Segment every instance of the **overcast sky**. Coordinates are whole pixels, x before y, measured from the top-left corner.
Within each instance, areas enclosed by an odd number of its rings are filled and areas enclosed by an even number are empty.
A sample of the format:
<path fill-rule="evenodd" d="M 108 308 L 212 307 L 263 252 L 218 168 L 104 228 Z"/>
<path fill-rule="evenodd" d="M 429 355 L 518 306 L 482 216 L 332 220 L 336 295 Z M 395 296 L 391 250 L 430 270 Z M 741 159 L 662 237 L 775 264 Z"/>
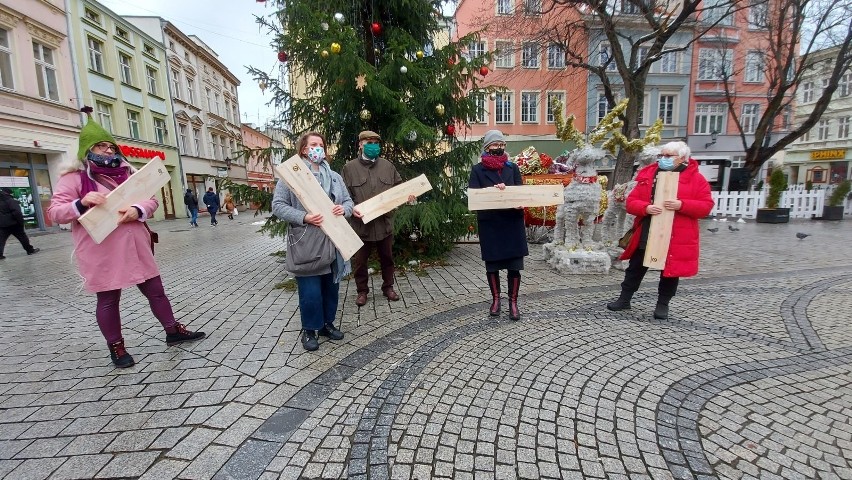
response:
<path fill-rule="evenodd" d="M 261 30 L 255 21 L 255 15 L 264 16 L 274 13 L 272 7 L 253 0 L 145 0 L 140 7 L 125 0 L 97 0 L 119 15 L 159 16 L 171 22 L 187 35 L 196 35 L 217 53 L 221 62 L 241 81 L 238 93 L 242 121 L 261 126 L 270 118 L 277 116 L 275 107 L 265 105 L 270 98 L 269 92 L 264 96 L 256 83 L 247 72 L 247 66 L 252 66 L 270 73 L 278 73 L 277 54 L 269 44 L 272 37 Z"/>

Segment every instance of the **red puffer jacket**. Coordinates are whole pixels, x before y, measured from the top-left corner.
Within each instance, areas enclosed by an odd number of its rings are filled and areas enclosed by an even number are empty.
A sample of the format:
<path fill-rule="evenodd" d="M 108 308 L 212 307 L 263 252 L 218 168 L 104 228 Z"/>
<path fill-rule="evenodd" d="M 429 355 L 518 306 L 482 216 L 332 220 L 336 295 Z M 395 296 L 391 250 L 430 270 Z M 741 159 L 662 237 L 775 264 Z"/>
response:
<path fill-rule="evenodd" d="M 680 172 L 677 197 L 682 203 L 681 209 L 675 212 L 672 228 L 672 234 L 663 276 L 668 277 L 689 277 L 698 274 L 699 258 L 699 229 L 698 220 L 709 215 L 715 205 L 708 182 L 699 171 L 696 160 L 690 159 L 685 170 Z M 628 196 L 626 206 L 628 213 L 635 215 L 634 229 L 642 218 L 647 217 L 646 208 L 650 203 L 653 182 L 659 166 L 655 163 L 642 169 L 637 176 L 637 185 Z M 629 259 L 638 247 L 641 236 L 638 231 L 633 235 L 629 245 L 620 258 L 624 260 Z"/>

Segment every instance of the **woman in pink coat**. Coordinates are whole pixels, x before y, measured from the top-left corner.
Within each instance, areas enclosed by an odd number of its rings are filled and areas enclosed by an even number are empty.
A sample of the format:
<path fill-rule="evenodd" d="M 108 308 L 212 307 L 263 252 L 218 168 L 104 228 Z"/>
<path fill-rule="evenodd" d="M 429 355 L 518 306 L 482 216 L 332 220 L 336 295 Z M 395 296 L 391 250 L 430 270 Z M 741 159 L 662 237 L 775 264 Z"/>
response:
<path fill-rule="evenodd" d="M 657 303 L 653 314 L 655 319 L 667 319 L 670 299 L 675 296 L 680 278 L 697 275 L 699 266 L 699 219 L 709 215 L 715 203 L 708 183 L 698 169 L 697 162 L 690 159 L 690 149 L 684 142 L 674 141 L 663 146 L 657 162 L 642 169 L 637 176 L 636 185 L 627 198 L 626 206 L 628 213 L 635 215 L 633 237 L 620 259 L 629 261 L 621 287 L 621 293 L 618 299 L 608 304 L 607 308 L 614 311 L 630 309 L 630 302 L 648 269 L 643 263 L 650 224 L 650 217 L 662 213 L 664 209 L 674 211 L 670 244 L 664 268 L 660 275 Z M 654 205 L 653 193 L 657 175 L 661 171 L 679 172 L 677 199 L 664 201 L 662 207 Z"/>
<path fill-rule="evenodd" d="M 121 155 L 113 137 L 97 123 L 90 119 L 81 131 L 78 154 L 82 164 L 62 176 L 55 187 L 48 213 L 52 223 L 71 223 L 77 263 L 86 290 L 97 295 L 96 321 L 107 342 L 113 363 L 117 368 L 126 368 L 134 365 L 134 358 L 126 351 L 121 331 L 119 304 L 122 289 L 136 285 L 148 299 L 152 312 L 166 330 L 166 344 L 171 345 L 203 338 L 204 332 L 191 332 L 175 320 L 170 302 L 164 291 L 158 267 L 154 259 L 151 236 L 144 222 L 159 208 L 155 198 L 121 209 L 118 228 L 106 237 L 100 244 L 96 244 L 77 219 L 90 208 L 96 208 L 105 202 L 107 193 L 125 181 L 133 173 L 133 169 Z"/>

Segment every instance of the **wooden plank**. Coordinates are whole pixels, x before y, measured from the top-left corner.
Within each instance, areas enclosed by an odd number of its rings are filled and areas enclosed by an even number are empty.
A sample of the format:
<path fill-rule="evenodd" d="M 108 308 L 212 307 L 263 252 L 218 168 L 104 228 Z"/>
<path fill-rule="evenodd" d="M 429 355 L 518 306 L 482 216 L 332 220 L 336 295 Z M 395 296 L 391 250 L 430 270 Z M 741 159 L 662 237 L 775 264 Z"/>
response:
<path fill-rule="evenodd" d="M 560 185 L 523 185 L 519 186 L 508 186 L 503 190 L 492 187 L 478 189 L 472 188 L 467 190 L 468 202 L 468 209 L 472 211 L 494 209 L 501 209 L 521 207 L 537 207 L 559 205 L 564 204 L 564 187 Z"/>
<path fill-rule="evenodd" d="M 352 228 L 344 216 L 337 216 L 332 213 L 334 204 L 325 192 L 301 157 L 295 155 L 275 168 L 277 174 L 291 189 L 308 212 L 312 214 L 321 213 L 324 219 L 320 227 L 326 235 L 330 238 L 345 260 L 350 259 L 363 245 L 362 241 Z"/>
<path fill-rule="evenodd" d="M 659 172 L 657 176 L 654 198 L 654 204 L 664 209 L 660 215 L 652 215 L 651 220 L 643 265 L 653 270 L 663 270 L 665 266 L 671 238 L 672 227 L 675 211 L 663 208 L 663 201 L 677 199 L 679 172 Z"/>
<path fill-rule="evenodd" d="M 118 221 L 121 216 L 118 212 L 119 209 L 148 200 L 154 196 L 159 189 L 167 183 L 171 178 L 165 166 L 159 157 L 155 157 L 116 188 L 106 195 L 106 203 L 90 208 L 77 220 L 88 232 L 94 241 L 99 244 L 118 227 Z"/>
<path fill-rule="evenodd" d="M 393 187 L 375 196 L 360 203 L 356 207 L 363 216 L 361 220 L 366 224 L 382 215 L 407 202 L 410 195 L 418 196 L 431 190 L 432 187 L 425 174 L 421 175 L 413 179 Z"/>

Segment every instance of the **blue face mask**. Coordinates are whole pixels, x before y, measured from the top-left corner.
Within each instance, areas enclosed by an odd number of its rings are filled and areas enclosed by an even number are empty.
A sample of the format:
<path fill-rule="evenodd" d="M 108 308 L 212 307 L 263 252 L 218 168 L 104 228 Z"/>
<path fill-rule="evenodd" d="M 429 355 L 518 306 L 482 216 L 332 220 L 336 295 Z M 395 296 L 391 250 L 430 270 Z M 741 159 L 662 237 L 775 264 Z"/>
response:
<path fill-rule="evenodd" d="M 669 171 L 673 170 L 675 166 L 673 157 L 669 156 L 663 156 L 659 157 L 657 162 L 660 170 Z"/>
<path fill-rule="evenodd" d="M 381 145 L 374 143 L 367 143 L 363 147 L 364 156 L 370 159 L 377 159 L 381 152 Z"/>

